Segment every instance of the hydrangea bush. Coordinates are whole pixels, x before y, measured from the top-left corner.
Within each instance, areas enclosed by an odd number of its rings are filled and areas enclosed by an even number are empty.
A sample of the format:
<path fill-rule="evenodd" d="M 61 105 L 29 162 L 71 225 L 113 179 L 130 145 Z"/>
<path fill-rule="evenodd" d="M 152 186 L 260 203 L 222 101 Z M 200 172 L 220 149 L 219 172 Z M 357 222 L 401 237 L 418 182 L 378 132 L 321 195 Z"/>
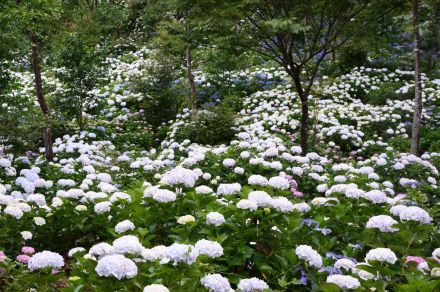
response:
<path fill-rule="evenodd" d="M 391 145 L 396 137 L 406 138 L 413 104 L 410 100 L 388 100 L 385 106 L 365 105 L 359 97 L 377 89 L 386 82 L 400 83 L 402 92 L 412 86 L 408 72 L 381 69 L 357 68 L 336 80 L 321 80 L 312 98 L 314 151 L 303 156 L 296 142 L 299 123 L 300 105 L 284 74 L 277 68 L 257 69 L 253 72 L 228 72 L 229 81 L 240 85 L 274 81 L 243 97 L 243 106 L 235 121 L 235 135 L 229 143 L 215 146 L 195 144 L 188 140 L 178 142 L 175 138 L 179 130 L 191 121 L 191 110 L 186 109 L 167 125 L 169 131 L 159 147 L 143 149 L 126 145 L 123 151 L 113 143 L 117 133 L 110 136 L 102 135 L 102 128 L 56 138 L 54 145 L 54 163 L 45 163 L 43 156 L 15 157 L 5 154 L 0 161 L 0 285 L 14 291 L 64 289 L 68 291 L 301 291 L 375 290 L 414 291 L 433 291 L 440 287 L 440 241 L 438 221 L 439 205 L 437 184 L 439 153 L 426 153 L 418 157 L 399 151 Z M 106 60 L 112 64 L 107 86 L 95 91 L 102 108 L 100 120 L 132 120 L 138 97 L 129 92 L 131 77 L 153 80 L 145 68 L 156 64 L 144 57 L 149 51 L 142 50 L 123 60 Z M 427 104 L 435 105 L 440 95 L 440 82 L 424 78 L 424 96 Z M 209 89 L 211 77 L 198 71 L 197 82 Z M 423 117 L 436 125 L 436 118 L 426 107 Z M 149 134 L 147 126 L 137 129 L 137 135 Z"/>

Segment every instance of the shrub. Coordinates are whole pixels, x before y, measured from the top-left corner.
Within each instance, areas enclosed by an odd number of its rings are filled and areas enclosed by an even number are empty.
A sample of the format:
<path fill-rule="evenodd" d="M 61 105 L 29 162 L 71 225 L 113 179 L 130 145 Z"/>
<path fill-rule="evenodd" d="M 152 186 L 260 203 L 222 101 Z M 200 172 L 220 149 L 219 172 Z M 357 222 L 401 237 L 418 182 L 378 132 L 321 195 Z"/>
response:
<path fill-rule="evenodd" d="M 391 83 L 385 83 L 380 86 L 380 89 L 372 91 L 365 95 L 361 96 L 361 100 L 365 103 L 376 105 L 385 105 L 387 100 L 401 100 L 412 99 L 414 95 L 414 88 L 409 88 L 407 92 L 396 92 L 401 86 L 401 84 Z"/>
<path fill-rule="evenodd" d="M 362 66 L 363 65 L 367 63 L 368 52 L 364 49 L 358 48 L 357 49 L 353 48 L 348 48 L 344 49 L 342 49 L 336 53 L 340 54 L 338 58 L 339 60 L 338 64 L 338 68 L 341 72 L 346 73 L 354 67 Z"/>
<path fill-rule="evenodd" d="M 428 128 L 424 127 L 421 129 L 420 150 L 422 152 L 426 151 L 435 152 L 439 152 L 440 150 L 440 128 Z"/>
<path fill-rule="evenodd" d="M 193 116 L 191 121 L 177 133 L 176 140 L 181 141 L 188 139 L 192 142 L 203 144 L 208 144 L 213 145 L 230 142 L 234 135 L 234 113 L 230 107 L 221 104 L 220 106 L 214 107 L 204 110 L 200 110 Z"/>

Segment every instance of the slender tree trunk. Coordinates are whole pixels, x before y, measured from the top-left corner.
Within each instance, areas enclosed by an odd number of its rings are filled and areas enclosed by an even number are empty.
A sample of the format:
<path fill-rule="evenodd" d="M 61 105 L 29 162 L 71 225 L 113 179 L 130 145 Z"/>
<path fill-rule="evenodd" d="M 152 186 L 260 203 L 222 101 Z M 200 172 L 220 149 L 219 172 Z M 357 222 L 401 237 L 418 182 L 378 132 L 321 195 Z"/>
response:
<path fill-rule="evenodd" d="M 333 41 L 333 48 L 331 52 L 331 58 L 333 65 L 336 61 L 336 46 L 337 44 L 336 37 Z"/>
<path fill-rule="evenodd" d="M 419 48 L 420 44 L 419 23 L 419 0 L 413 0 L 412 6 L 413 20 L 413 44 L 414 66 L 415 88 L 415 100 L 413 122 L 412 126 L 411 149 L 411 154 L 418 155 L 418 150 L 420 134 L 421 117 L 422 111 L 422 86 L 421 82 L 420 61 L 420 53 Z"/>
<path fill-rule="evenodd" d="M 316 145 L 316 140 L 318 131 L 317 126 L 318 118 L 317 116 L 318 114 L 316 105 L 314 108 L 313 115 L 313 131 L 312 144 L 315 145 Z"/>
<path fill-rule="evenodd" d="M 80 96 L 79 110 L 78 115 L 78 121 L 79 129 L 82 130 L 83 130 L 83 104 L 84 98 L 82 94 Z"/>
<path fill-rule="evenodd" d="M 300 68 L 295 70 L 289 70 L 290 75 L 293 80 L 296 90 L 300 98 L 301 106 L 301 111 L 300 134 L 300 143 L 302 151 L 302 155 L 306 155 L 308 152 L 308 128 L 309 120 L 308 97 L 308 93 L 304 92 L 301 82 L 300 77 Z M 292 66 L 289 67 L 292 68 Z"/>
<path fill-rule="evenodd" d="M 186 48 L 186 56 L 187 74 L 190 90 L 190 100 L 193 111 L 197 109 L 197 95 L 196 86 L 194 81 L 194 77 L 192 71 L 192 51 L 190 46 L 188 45 Z"/>
<path fill-rule="evenodd" d="M 35 89 L 37 100 L 42 111 L 45 117 L 45 121 L 46 125 L 43 131 L 43 137 L 45 149 L 45 155 L 47 161 L 53 161 L 53 150 L 52 133 L 50 125 L 51 121 L 51 116 L 50 111 L 46 102 L 44 98 L 42 87 L 41 70 L 39 61 L 38 50 L 36 43 L 36 38 L 34 32 L 30 29 L 29 34 L 32 52 L 32 66 L 34 74 L 35 80 Z"/>
<path fill-rule="evenodd" d="M 308 97 L 303 94 L 303 96 L 301 96 L 301 119 L 300 138 L 300 142 L 302 151 L 302 155 L 306 155 L 308 151 L 308 132 L 309 116 L 308 101 Z"/>

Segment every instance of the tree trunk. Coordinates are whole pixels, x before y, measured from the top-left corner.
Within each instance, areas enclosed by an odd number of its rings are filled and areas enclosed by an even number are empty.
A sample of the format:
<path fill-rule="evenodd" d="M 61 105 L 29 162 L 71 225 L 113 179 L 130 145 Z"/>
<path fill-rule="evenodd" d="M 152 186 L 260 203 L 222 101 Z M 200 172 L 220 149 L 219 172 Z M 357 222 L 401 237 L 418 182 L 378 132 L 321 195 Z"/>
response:
<path fill-rule="evenodd" d="M 41 70 L 39 61 L 38 50 L 36 43 L 36 38 L 34 32 L 30 29 L 29 34 L 32 52 L 32 66 L 34 74 L 35 80 L 35 89 L 37 100 L 42 111 L 45 117 L 45 121 L 46 125 L 43 131 L 43 137 L 45 149 L 45 154 L 47 162 L 53 161 L 53 151 L 52 144 L 53 146 L 51 129 L 50 125 L 51 121 L 51 116 L 50 111 L 44 98 L 42 87 Z"/>
<path fill-rule="evenodd" d="M 83 130 L 83 108 L 84 98 L 81 92 L 80 97 L 79 107 L 78 118 L 78 125 L 80 130 Z"/>
<path fill-rule="evenodd" d="M 46 160 L 49 162 L 53 161 L 53 148 L 52 133 L 50 125 L 43 129 L 43 136 L 45 151 Z"/>
<path fill-rule="evenodd" d="M 300 135 L 300 143 L 302 151 L 302 155 L 306 155 L 308 152 L 308 128 L 309 120 L 308 97 L 308 93 L 304 91 L 301 81 L 300 76 L 300 71 L 302 71 L 298 68 L 293 70 L 287 70 L 294 83 L 297 93 L 300 98 L 301 106 L 301 112 Z M 286 68 L 293 68 L 293 65 L 291 65 Z"/>
<path fill-rule="evenodd" d="M 331 51 L 331 60 L 333 64 L 336 62 L 336 46 L 337 44 L 336 39 L 337 38 L 333 39 L 332 44 L 333 47 Z"/>
<path fill-rule="evenodd" d="M 187 74 L 190 90 L 190 100 L 193 111 L 197 109 L 197 95 L 196 86 L 194 81 L 194 77 L 192 71 L 192 52 L 190 46 L 188 45 L 186 49 L 186 56 Z"/>
<path fill-rule="evenodd" d="M 420 134 L 421 117 L 422 111 L 422 86 L 421 82 L 420 61 L 420 53 L 419 48 L 420 44 L 419 23 L 419 0 L 413 0 L 412 6 L 413 20 L 413 44 L 414 66 L 415 88 L 415 100 L 413 122 L 412 126 L 411 147 L 411 154 L 418 155 L 418 150 Z"/>
<path fill-rule="evenodd" d="M 301 147 L 302 151 L 302 155 L 306 155 L 308 151 L 308 130 L 309 118 L 308 101 L 308 97 L 304 94 L 303 95 L 300 99 L 301 99 L 301 118 L 300 139 Z"/>

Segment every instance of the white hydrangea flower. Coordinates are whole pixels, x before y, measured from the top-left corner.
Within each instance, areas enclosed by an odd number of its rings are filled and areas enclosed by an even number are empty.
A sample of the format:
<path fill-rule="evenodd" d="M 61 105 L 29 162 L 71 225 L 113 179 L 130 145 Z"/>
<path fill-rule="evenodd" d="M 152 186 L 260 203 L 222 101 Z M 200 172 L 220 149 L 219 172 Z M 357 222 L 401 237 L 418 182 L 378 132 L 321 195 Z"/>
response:
<path fill-rule="evenodd" d="M 403 208 L 399 215 L 400 220 L 407 221 L 415 221 L 423 224 L 427 224 L 431 223 L 432 219 L 429 214 L 428 212 L 421 208 L 416 206 L 408 206 L 410 207 Z"/>
<path fill-rule="evenodd" d="M 109 199 L 110 202 L 113 203 L 119 201 L 125 200 L 130 203 L 132 200 L 131 196 L 128 194 L 124 192 L 115 192 Z"/>
<path fill-rule="evenodd" d="M 440 277 L 440 268 L 433 268 L 431 271 L 431 276 L 434 277 Z"/>
<path fill-rule="evenodd" d="M 270 201 L 271 207 L 272 207 L 281 212 L 286 213 L 292 212 L 295 209 L 293 204 L 285 197 L 275 197 Z"/>
<path fill-rule="evenodd" d="M 106 173 L 99 173 L 96 175 L 96 179 L 102 182 L 110 183 L 112 182 L 112 178 L 110 174 Z"/>
<path fill-rule="evenodd" d="M 345 290 L 348 289 L 356 289 L 360 287 L 360 283 L 358 279 L 351 276 L 345 275 L 329 275 L 327 278 L 326 282 L 335 284 L 340 287 L 340 288 Z"/>
<path fill-rule="evenodd" d="M 75 211 L 76 210 L 80 212 L 85 211 L 87 210 L 87 206 L 83 205 L 78 205 L 75 207 Z"/>
<path fill-rule="evenodd" d="M 24 240 L 31 240 L 33 236 L 33 234 L 31 232 L 27 231 L 23 231 L 19 233 L 21 234 L 21 235 Z"/>
<path fill-rule="evenodd" d="M 366 228 L 377 228 L 382 232 L 396 232 L 400 229 L 396 228 L 391 227 L 396 224 L 398 224 L 398 222 L 391 217 L 386 215 L 377 215 L 379 216 L 374 216 L 369 219 L 366 225 Z"/>
<path fill-rule="evenodd" d="M 238 289 L 241 291 L 246 292 L 253 292 L 262 291 L 266 289 L 270 289 L 266 282 L 260 279 L 253 277 L 254 278 L 245 279 L 241 279 L 238 285 Z"/>
<path fill-rule="evenodd" d="M 191 215 L 185 215 L 180 217 L 179 217 L 177 221 L 178 224 L 184 225 L 188 223 L 189 222 L 194 222 L 195 220 L 195 218 Z"/>
<path fill-rule="evenodd" d="M 348 259 L 344 258 L 340 259 L 339 259 L 335 262 L 334 267 L 340 269 L 342 268 L 348 271 L 349 271 L 355 267 L 357 265 L 354 262 Z"/>
<path fill-rule="evenodd" d="M 258 206 L 256 202 L 246 199 L 242 199 L 236 204 L 237 208 L 242 209 L 247 209 L 251 211 L 253 211 L 257 210 Z"/>
<path fill-rule="evenodd" d="M 46 205 L 46 200 L 44 195 L 40 194 L 31 194 L 27 196 L 26 201 L 28 202 L 32 202 L 36 203 L 39 207 Z"/>
<path fill-rule="evenodd" d="M 366 263 L 367 262 L 372 261 L 386 262 L 392 264 L 394 264 L 397 260 L 397 258 L 395 254 L 391 249 L 387 248 L 374 248 L 376 249 L 371 249 L 367 254 L 365 258 Z"/>
<path fill-rule="evenodd" d="M 76 182 L 74 180 L 70 179 L 61 179 L 57 181 L 57 184 L 62 187 L 63 187 L 67 186 L 72 187 L 76 185 Z"/>
<path fill-rule="evenodd" d="M 64 260 L 62 256 L 57 253 L 49 251 L 42 251 L 44 252 L 39 252 L 34 254 L 29 260 L 28 263 L 28 267 L 30 271 L 33 271 L 39 269 L 49 268 L 53 268 L 58 269 L 63 267 L 64 265 Z"/>
<path fill-rule="evenodd" d="M 119 233 L 123 233 L 129 230 L 134 230 L 135 226 L 130 220 L 125 220 L 123 221 L 118 223 L 115 227 L 115 232 L 121 234 Z"/>
<path fill-rule="evenodd" d="M 235 160 L 230 158 L 225 159 L 223 161 L 223 165 L 226 167 L 233 167 L 235 164 Z"/>
<path fill-rule="evenodd" d="M 199 186 L 195 188 L 196 194 L 212 194 L 213 192 L 213 191 L 210 187 L 203 185 L 201 186 Z"/>
<path fill-rule="evenodd" d="M 113 246 L 112 244 L 115 253 L 124 254 L 126 253 L 137 254 L 141 255 L 144 248 L 137 237 L 132 235 L 125 235 L 113 241 Z"/>
<path fill-rule="evenodd" d="M 88 253 L 91 257 L 98 256 L 96 257 L 101 257 L 106 255 L 110 255 L 115 253 L 113 246 L 107 243 L 98 243 L 91 247 Z"/>
<path fill-rule="evenodd" d="M 55 208 L 59 207 L 63 205 L 63 203 L 62 199 L 58 197 L 54 197 L 52 200 L 52 202 L 51 206 Z"/>
<path fill-rule="evenodd" d="M 311 209 L 310 205 L 306 204 L 308 203 L 301 202 L 303 203 L 297 203 L 293 205 L 293 208 L 298 211 L 304 213 L 310 211 Z"/>
<path fill-rule="evenodd" d="M 268 185 L 274 188 L 284 190 L 289 188 L 290 186 L 289 182 L 286 178 L 279 176 L 269 178 Z"/>
<path fill-rule="evenodd" d="M 143 292 L 170 292 L 170 290 L 166 287 L 164 285 L 158 284 L 151 284 L 153 285 L 149 285 L 145 287 L 144 286 Z"/>
<path fill-rule="evenodd" d="M 158 189 L 153 193 L 152 197 L 155 201 L 163 203 L 166 203 L 175 201 L 177 197 L 175 193 L 171 191 L 162 189 Z"/>
<path fill-rule="evenodd" d="M 291 170 L 293 174 L 298 176 L 302 176 L 302 175 L 304 171 L 301 167 L 292 167 Z"/>
<path fill-rule="evenodd" d="M 251 175 L 248 179 L 248 184 L 251 185 L 257 185 L 264 186 L 268 184 L 268 179 L 260 175 Z"/>
<path fill-rule="evenodd" d="M 328 186 L 325 184 L 321 184 L 316 187 L 316 188 L 318 192 L 323 193 L 327 191 L 328 190 Z"/>
<path fill-rule="evenodd" d="M 0 158 L 0 167 L 6 168 L 11 167 L 11 163 L 8 159 L 4 158 Z"/>
<path fill-rule="evenodd" d="M 144 249 L 142 252 L 142 257 L 147 260 L 150 261 L 162 260 L 162 259 L 166 258 L 167 248 L 166 246 L 160 245 L 158 246 L 156 246 L 150 249 Z"/>
<path fill-rule="evenodd" d="M 405 164 L 401 163 L 402 162 L 398 162 L 394 164 L 393 167 L 395 170 L 401 170 L 405 168 Z"/>
<path fill-rule="evenodd" d="M 391 206 L 390 213 L 395 216 L 400 216 L 400 213 L 408 207 L 404 205 L 396 205 L 392 207 Z"/>
<path fill-rule="evenodd" d="M 363 265 L 371 266 L 370 265 L 364 262 L 360 262 L 362 263 L 357 263 L 353 269 L 352 267 L 352 273 L 360 277 L 362 280 L 366 280 L 366 281 L 376 278 L 374 277 L 376 276 L 371 273 L 359 268 L 355 268 L 358 266 Z"/>
<path fill-rule="evenodd" d="M 243 159 L 246 159 L 250 157 L 250 153 L 247 151 L 243 151 L 240 153 L 240 157 Z"/>
<path fill-rule="evenodd" d="M 44 218 L 40 217 L 34 217 L 33 219 L 34 223 L 38 226 L 42 226 L 46 224 L 46 220 Z"/>
<path fill-rule="evenodd" d="M 231 184 L 220 184 L 217 189 L 217 194 L 220 195 L 231 195 L 241 191 L 241 185 L 238 183 L 233 183 Z"/>
<path fill-rule="evenodd" d="M 256 203 L 257 203 L 258 207 L 270 207 L 272 203 L 272 198 L 269 194 L 264 191 L 253 191 L 248 194 L 248 200 L 253 201 Z"/>
<path fill-rule="evenodd" d="M 77 253 L 81 252 L 85 252 L 86 250 L 85 248 L 81 247 L 78 247 L 70 249 L 68 253 L 68 257 L 72 257 Z"/>
<path fill-rule="evenodd" d="M 22 210 L 17 206 L 9 205 L 2 211 L 6 214 L 10 215 L 15 218 L 18 219 L 20 219 L 24 214 Z"/>
<path fill-rule="evenodd" d="M 112 203 L 108 201 L 103 201 L 105 202 L 100 202 L 94 205 L 94 211 L 98 214 L 102 214 L 110 211 L 111 209 Z"/>
<path fill-rule="evenodd" d="M 336 204 L 334 203 L 339 203 L 339 201 L 337 198 L 329 197 L 315 197 L 311 202 L 312 205 L 319 206 L 330 206 Z"/>
<path fill-rule="evenodd" d="M 224 277 L 219 274 L 210 274 L 203 277 L 200 282 L 205 288 L 212 292 L 229 292 L 231 291 L 231 287 L 229 282 L 227 278 Z"/>
<path fill-rule="evenodd" d="M 386 203 L 388 199 L 388 198 L 386 195 L 386 193 L 378 190 L 372 190 L 367 192 L 362 196 L 366 199 L 376 204 Z"/>
<path fill-rule="evenodd" d="M 432 253 L 432 257 L 438 260 L 440 260 L 440 248 L 436 248 Z"/>
<path fill-rule="evenodd" d="M 207 239 L 200 239 L 194 246 L 198 253 L 201 254 L 207 255 L 208 257 L 213 258 L 219 257 L 223 255 L 223 249 L 221 245 L 218 242 L 206 240 Z"/>
<path fill-rule="evenodd" d="M 175 243 L 168 247 L 167 246 L 166 254 L 167 258 L 177 263 L 180 262 L 185 262 L 189 264 L 190 264 L 194 263 L 197 258 L 198 254 L 198 252 L 195 248 L 194 246 L 190 245 Z"/>
<path fill-rule="evenodd" d="M 316 251 L 311 247 L 307 245 L 301 245 L 297 247 L 295 251 L 297 256 L 301 259 L 305 260 L 308 264 L 317 268 L 318 268 L 322 267 L 322 258 L 317 251 Z"/>
<path fill-rule="evenodd" d="M 264 156 L 267 157 L 275 157 L 279 155 L 279 151 L 278 148 L 274 147 L 272 147 L 268 148 L 264 153 Z"/>
<path fill-rule="evenodd" d="M 207 214 L 206 219 L 207 224 L 212 224 L 210 225 L 218 226 L 222 225 L 225 221 L 225 219 L 223 215 L 221 213 L 217 212 L 211 212 Z"/>
<path fill-rule="evenodd" d="M 163 184 L 171 186 L 180 185 L 187 187 L 192 187 L 194 186 L 196 181 L 199 177 L 199 173 L 192 170 L 181 167 L 176 167 L 168 172 L 162 177 L 161 182 Z"/>
<path fill-rule="evenodd" d="M 107 255 L 99 260 L 95 270 L 99 276 L 108 277 L 112 276 L 120 280 L 123 278 L 132 278 L 136 276 L 138 271 L 136 264 L 131 260 L 122 255 L 118 254 L 112 255 Z"/>

